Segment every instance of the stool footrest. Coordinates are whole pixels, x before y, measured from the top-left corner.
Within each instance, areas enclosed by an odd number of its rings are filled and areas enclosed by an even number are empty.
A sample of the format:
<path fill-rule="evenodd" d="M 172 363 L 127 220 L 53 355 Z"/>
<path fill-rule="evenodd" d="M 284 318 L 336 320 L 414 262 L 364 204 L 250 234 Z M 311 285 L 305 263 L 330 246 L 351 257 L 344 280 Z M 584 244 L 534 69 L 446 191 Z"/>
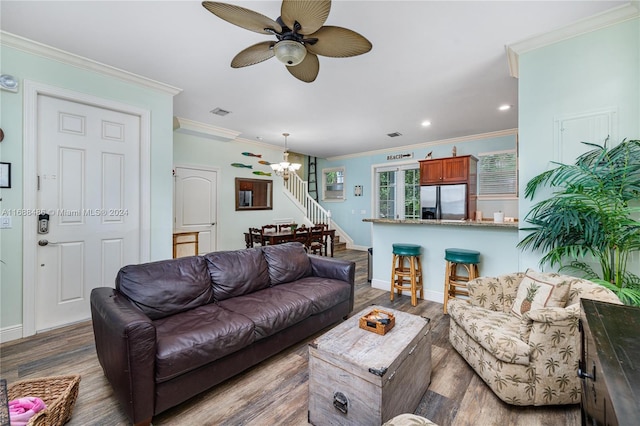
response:
<path fill-rule="evenodd" d="M 408 244 L 393 244 L 393 257 L 391 279 L 391 285 L 390 300 L 393 301 L 395 294 L 402 295 L 403 290 L 411 292 L 411 305 L 416 307 L 418 298 L 423 300 L 423 287 L 421 263 L 420 256 L 421 246 Z"/>
<path fill-rule="evenodd" d="M 479 276 L 478 267 L 480 253 L 472 250 L 456 249 L 447 249 L 445 257 L 446 265 L 445 280 L 444 303 L 443 309 L 445 314 L 447 314 L 447 304 L 449 299 L 459 297 L 457 296 L 469 297 L 468 282 Z M 463 274 L 465 270 L 468 275 L 462 275 L 457 272 L 459 267 Z"/>

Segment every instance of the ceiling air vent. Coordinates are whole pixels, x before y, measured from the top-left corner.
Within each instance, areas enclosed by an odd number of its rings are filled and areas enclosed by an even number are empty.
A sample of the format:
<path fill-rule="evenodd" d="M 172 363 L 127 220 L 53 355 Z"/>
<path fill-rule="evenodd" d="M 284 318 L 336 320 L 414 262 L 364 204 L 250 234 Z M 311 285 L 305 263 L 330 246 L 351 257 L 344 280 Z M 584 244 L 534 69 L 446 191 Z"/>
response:
<path fill-rule="evenodd" d="M 387 134 L 387 136 L 392 137 L 398 137 L 402 135 L 400 132 L 395 132 Z"/>
<path fill-rule="evenodd" d="M 210 113 L 220 116 L 225 116 L 231 112 L 220 108 L 216 108 L 212 110 L 211 109 Z"/>

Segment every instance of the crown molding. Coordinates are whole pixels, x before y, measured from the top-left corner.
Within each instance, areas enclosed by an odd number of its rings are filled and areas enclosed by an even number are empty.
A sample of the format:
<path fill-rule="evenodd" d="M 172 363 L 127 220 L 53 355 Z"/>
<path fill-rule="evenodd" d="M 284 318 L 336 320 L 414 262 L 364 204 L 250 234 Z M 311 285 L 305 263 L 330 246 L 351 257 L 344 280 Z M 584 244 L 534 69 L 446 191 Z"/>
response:
<path fill-rule="evenodd" d="M 226 142 L 235 140 L 242 133 L 240 132 L 231 130 L 179 117 L 174 117 L 174 124 L 173 126 L 174 130 L 182 133 L 191 134 L 207 138 L 219 140 Z"/>
<path fill-rule="evenodd" d="M 282 151 L 283 147 L 277 146 L 263 142 L 238 137 L 242 132 L 235 131 L 220 127 L 214 126 L 208 124 L 179 117 L 174 117 L 173 122 L 173 127 L 174 131 L 178 132 L 206 138 L 222 142 L 234 142 L 258 146 L 264 149 L 268 149 L 278 151 Z"/>
<path fill-rule="evenodd" d="M 107 76 L 116 78 L 174 96 L 182 92 L 182 89 L 160 82 L 126 71 L 59 49 L 4 31 L 0 31 L 0 45 L 12 48 L 86 70 L 96 72 Z"/>
<path fill-rule="evenodd" d="M 439 145 L 456 144 L 475 141 L 479 140 L 512 135 L 517 135 L 519 129 L 509 129 L 473 135 L 459 137 L 417 144 L 401 146 L 396 147 L 364 152 L 339 156 L 329 157 L 326 158 L 327 161 L 335 161 L 366 156 L 372 156 L 378 154 L 383 154 L 391 152 L 396 152 L 431 147 Z"/>
<path fill-rule="evenodd" d="M 243 138 L 236 138 L 235 142 L 258 146 L 264 149 L 268 149 L 276 151 L 283 152 L 284 148 L 284 145 L 275 145 L 259 141 L 252 140 Z M 300 154 L 290 150 L 288 151 L 291 155 L 295 154 L 304 155 L 306 154 Z"/>
<path fill-rule="evenodd" d="M 511 44 L 505 46 L 510 74 L 513 77 L 519 78 L 519 55 L 543 47 L 575 37 L 579 35 L 601 29 L 640 17 L 640 1 L 636 0 L 627 4 L 583 19 L 561 28 L 546 33 L 533 36 L 515 43 Z"/>

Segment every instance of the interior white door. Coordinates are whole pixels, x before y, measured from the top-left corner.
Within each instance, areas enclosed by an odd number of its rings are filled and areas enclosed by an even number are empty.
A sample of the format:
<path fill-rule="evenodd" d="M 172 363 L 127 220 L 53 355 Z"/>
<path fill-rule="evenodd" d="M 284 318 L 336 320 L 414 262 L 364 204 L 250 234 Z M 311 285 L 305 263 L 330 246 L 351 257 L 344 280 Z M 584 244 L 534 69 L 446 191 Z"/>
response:
<path fill-rule="evenodd" d="M 175 167 L 175 224 L 174 228 L 175 232 L 198 232 L 199 243 L 198 254 L 205 254 L 216 250 L 216 214 L 217 192 L 217 171 L 185 167 Z"/>
<path fill-rule="evenodd" d="M 140 232 L 139 200 L 140 196 L 139 159 L 140 153 L 140 118 L 137 116 L 43 95 L 38 95 L 37 147 L 39 187 L 37 198 L 38 214 L 49 214 L 48 232 L 38 234 L 36 302 L 35 326 L 38 331 L 90 318 L 89 296 L 93 287 L 114 286 L 114 277 L 121 266 L 139 261 Z"/>

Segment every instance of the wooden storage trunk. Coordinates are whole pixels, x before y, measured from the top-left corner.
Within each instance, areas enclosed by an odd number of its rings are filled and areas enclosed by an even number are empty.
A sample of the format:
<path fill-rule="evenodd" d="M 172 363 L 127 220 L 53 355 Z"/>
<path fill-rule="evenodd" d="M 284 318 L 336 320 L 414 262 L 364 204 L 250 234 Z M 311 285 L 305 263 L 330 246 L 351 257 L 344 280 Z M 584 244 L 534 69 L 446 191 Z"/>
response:
<path fill-rule="evenodd" d="M 430 384 L 431 368 L 431 346 L 430 319 L 378 306 L 367 308 L 313 341 L 309 346 L 309 422 L 316 426 L 327 425 L 380 425 L 387 420 L 401 413 L 413 413 Z M 392 312 L 395 317 L 395 327 L 383 336 L 359 328 L 359 319 L 374 308 Z"/>

